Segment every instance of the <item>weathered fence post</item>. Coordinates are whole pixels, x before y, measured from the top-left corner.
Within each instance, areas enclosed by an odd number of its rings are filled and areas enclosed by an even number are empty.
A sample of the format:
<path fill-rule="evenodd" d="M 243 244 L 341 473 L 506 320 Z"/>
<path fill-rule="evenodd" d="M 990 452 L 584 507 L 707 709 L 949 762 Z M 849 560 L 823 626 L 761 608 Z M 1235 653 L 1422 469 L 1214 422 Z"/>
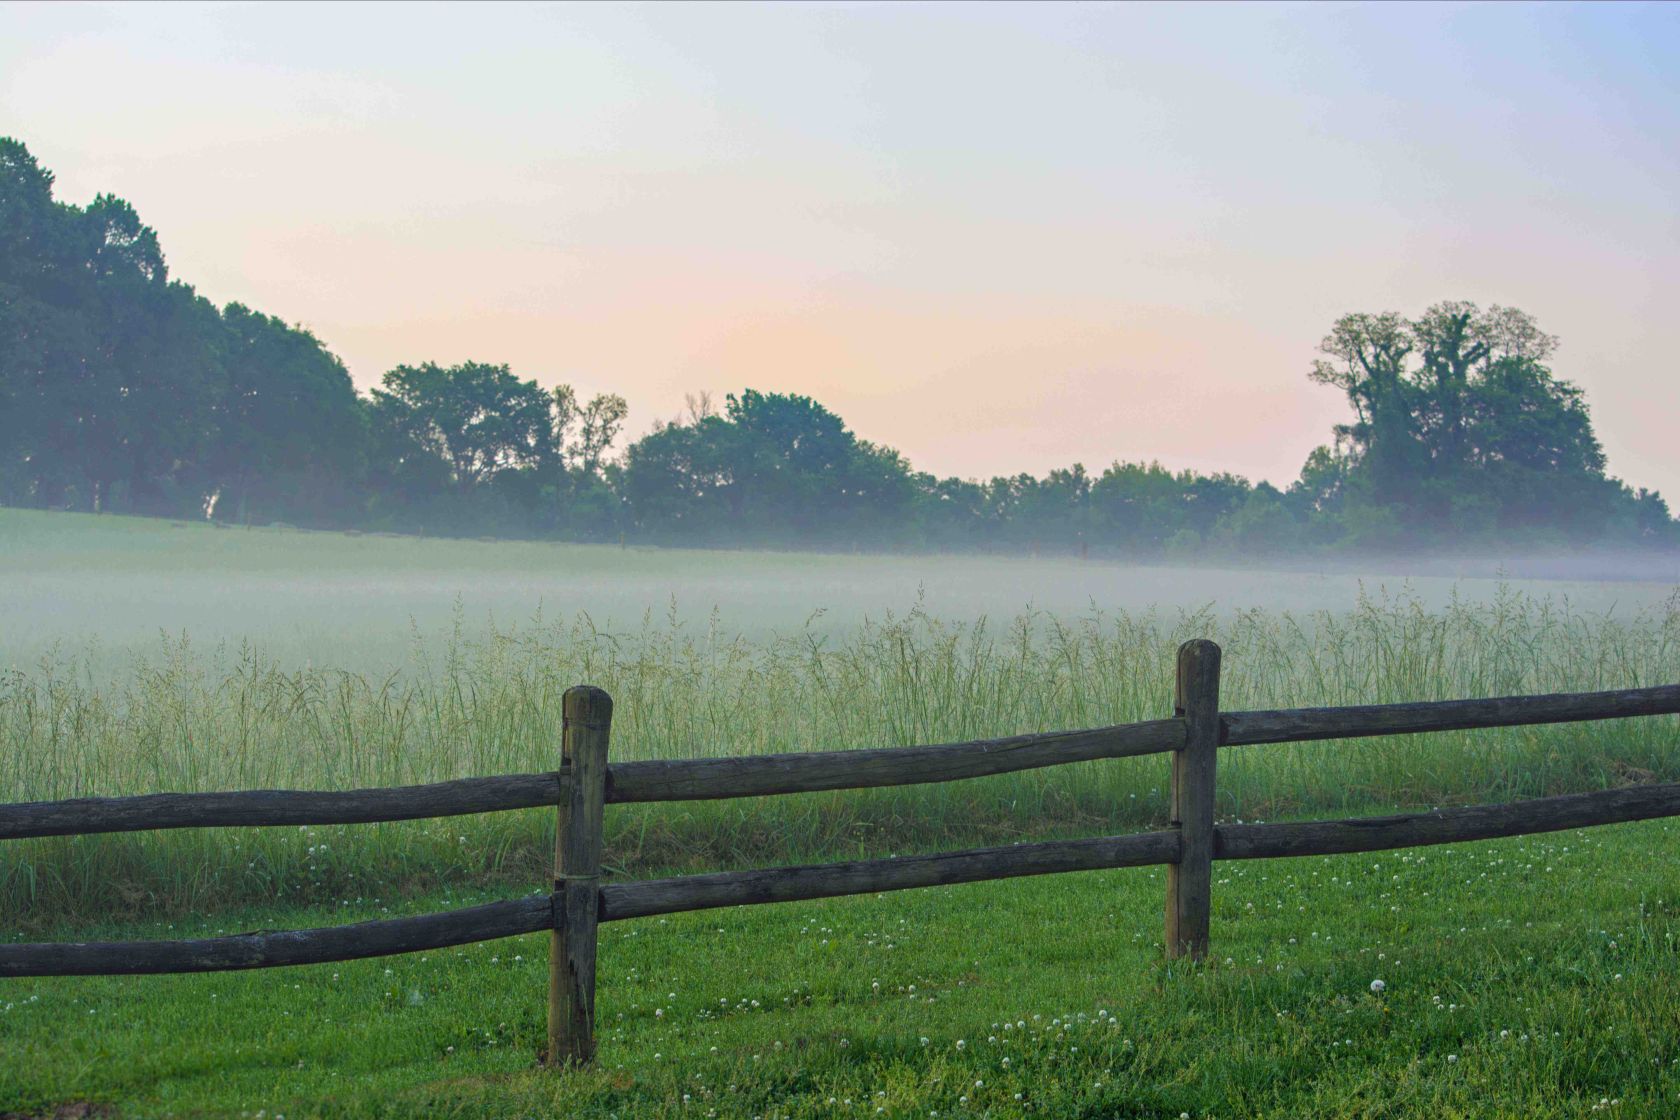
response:
<path fill-rule="evenodd" d="M 1175 706 L 1186 727 L 1184 746 L 1172 753 L 1170 805 L 1173 826 L 1181 831 L 1181 852 L 1178 862 L 1168 865 L 1165 922 L 1166 953 L 1169 958 L 1188 956 L 1199 961 L 1207 952 L 1209 936 L 1215 801 L 1215 774 L 1219 735 L 1220 647 L 1210 640 L 1198 639 L 1184 643 L 1178 651 Z"/>
<path fill-rule="evenodd" d="M 580 1065 L 592 1061 L 595 1049 L 594 1015 L 600 868 L 604 833 L 604 801 L 612 702 L 607 692 L 589 685 L 568 689 L 563 698 L 562 755 L 570 775 L 564 780 L 558 805 L 554 894 L 558 906 L 551 938 L 548 1020 L 548 1061 L 551 1066 Z"/>

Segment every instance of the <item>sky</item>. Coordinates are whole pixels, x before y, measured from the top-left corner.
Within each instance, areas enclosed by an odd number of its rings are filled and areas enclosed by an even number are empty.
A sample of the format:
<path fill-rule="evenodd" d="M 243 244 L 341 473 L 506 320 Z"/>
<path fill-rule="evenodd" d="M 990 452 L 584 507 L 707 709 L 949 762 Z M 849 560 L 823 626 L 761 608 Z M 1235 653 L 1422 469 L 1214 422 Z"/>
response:
<path fill-rule="evenodd" d="M 685 394 L 754 388 L 814 395 L 865 438 L 900 449 L 918 469 L 975 477 L 1140 459 L 1287 483 L 1347 409 L 1336 392 L 1306 380 L 1319 341 L 1343 312 L 1419 311 L 1445 298 L 1522 307 L 1563 340 L 1553 367 L 1585 389 L 1614 474 L 1680 499 L 1680 310 L 1680 5 L 1204 5 L 147 6 L 0 4 L 0 134 L 22 139 L 75 204 L 107 191 L 129 200 L 159 233 L 173 273 L 219 304 L 236 300 L 314 330 L 367 388 L 399 362 L 506 361 L 519 375 L 627 397 L 632 437 L 683 411 Z"/>

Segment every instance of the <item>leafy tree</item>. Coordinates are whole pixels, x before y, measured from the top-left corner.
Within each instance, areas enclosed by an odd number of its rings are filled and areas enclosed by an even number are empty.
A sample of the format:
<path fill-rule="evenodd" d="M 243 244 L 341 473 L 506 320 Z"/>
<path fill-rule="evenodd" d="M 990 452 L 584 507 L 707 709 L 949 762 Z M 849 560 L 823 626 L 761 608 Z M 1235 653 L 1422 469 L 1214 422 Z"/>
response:
<path fill-rule="evenodd" d="M 897 532 L 887 526 L 905 513 L 914 492 L 907 467 L 896 452 L 859 441 L 834 414 L 808 397 L 747 391 L 727 397 L 723 416 L 695 409 L 688 421 L 661 425 L 627 449 L 619 483 L 635 524 L 660 537 L 679 531 L 703 540 L 744 534 L 752 539 L 848 540 L 862 533 Z"/>
<path fill-rule="evenodd" d="M 1484 312 L 1471 302 L 1451 301 L 1434 305 L 1413 321 L 1394 313 L 1344 315 L 1320 348 L 1334 360 L 1315 362 L 1311 378 L 1344 391 L 1356 420 L 1336 429 L 1337 445 L 1314 452 L 1292 494 L 1320 515 L 1334 513 L 1351 544 L 1383 545 L 1471 539 L 1499 532 L 1580 540 L 1594 538 L 1618 521 L 1618 507 L 1633 499 L 1605 474 L 1605 462 L 1579 388 L 1554 376 L 1544 364 L 1557 343 L 1521 310 L 1496 306 Z"/>
<path fill-rule="evenodd" d="M 909 478 L 915 538 L 938 548 L 967 550 L 984 547 L 988 542 L 986 515 L 987 491 L 978 481 L 953 478 L 941 478 L 919 471 Z"/>
<path fill-rule="evenodd" d="M 430 362 L 420 366 L 399 366 L 385 374 L 382 390 L 374 390 L 374 400 L 415 443 L 447 461 L 456 486 L 469 492 L 501 471 L 542 465 L 555 454 L 554 432 L 550 416 L 551 398 L 533 382 L 516 378 L 506 365 L 469 362 L 445 368 Z"/>
<path fill-rule="evenodd" d="M 1239 504 L 1216 522 L 1211 535 L 1216 548 L 1245 556 L 1276 556 L 1300 550 L 1302 526 L 1301 520 L 1283 494 L 1270 484 L 1263 482 L 1253 488 Z"/>
<path fill-rule="evenodd" d="M 341 522 L 356 517 L 354 490 L 362 470 L 368 423 L 345 366 L 310 332 L 232 302 L 223 312 L 225 379 L 215 412 L 216 443 L 212 466 L 215 517 L 244 523 L 299 519 Z"/>
<path fill-rule="evenodd" d="M 1233 512 L 1247 497 L 1251 488 L 1246 480 L 1228 474 L 1202 475 L 1189 471 L 1173 473 L 1158 463 L 1116 463 L 1110 466 L 1093 484 L 1091 498 L 1095 540 L 1126 553 L 1149 555 L 1190 545 L 1210 536 L 1222 518 Z"/>
<path fill-rule="evenodd" d="M 580 408 L 574 389 L 567 383 L 553 389 L 553 444 L 567 466 L 590 476 L 599 475 L 609 448 L 616 440 L 628 415 L 628 406 L 623 397 L 615 394 L 599 394 Z"/>
<path fill-rule="evenodd" d="M 53 202 L 51 177 L 16 140 L 0 140 L 0 404 L 0 486 L 8 499 L 47 506 L 175 514 L 200 505 L 195 471 L 202 454 L 208 409 L 217 385 L 216 318 L 185 285 L 171 284 L 156 235 L 124 200 L 101 194 L 85 209 Z"/>
<path fill-rule="evenodd" d="M 1286 492 L 1240 478 L 1117 461 L 1095 478 L 1083 466 L 975 480 L 916 473 L 897 451 L 859 439 L 835 413 L 808 397 L 746 389 L 715 410 L 707 393 L 689 399 L 686 417 L 654 429 L 613 458 L 628 412 L 623 398 L 609 392 L 583 403 L 566 384 L 547 392 L 500 364 L 397 366 L 369 397 L 358 396 L 343 365 L 310 332 L 236 303 L 219 310 L 171 275 L 157 237 L 128 202 L 104 193 L 82 208 L 54 200 L 53 178 L 18 141 L 0 138 L 0 502 L 58 508 L 386 526 L 449 533 L 601 537 L 621 531 L 673 542 L 1097 550 L 1143 555 L 1470 543 L 1496 534 L 1501 541 L 1680 543 L 1664 498 L 1610 479 L 1582 392 L 1551 370 L 1558 342 L 1518 309 L 1442 301 L 1412 320 L 1394 312 L 1344 315 L 1332 325 L 1309 376 L 1344 394 L 1353 417 L 1311 454 Z"/>
<path fill-rule="evenodd" d="M 454 489 L 450 466 L 442 454 L 418 440 L 412 430 L 408 409 L 398 398 L 378 393 L 360 402 L 367 433 L 368 465 L 366 479 L 368 513 L 371 523 L 385 527 L 410 527 L 412 513 Z"/>
<path fill-rule="evenodd" d="M 1331 359 L 1315 361 L 1310 376 L 1312 380 L 1342 389 L 1355 413 L 1355 423 L 1336 427 L 1337 437 L 1357 448 L 1362 469 L 1358 482 L 1369 487 L 1373 500 L 1383 504 L 1403 502 L 1420 470 L 1413 382 L 1407 371 L 1408 359 L 1417 344 L 1409 324 L 1396 313 L 1347 315 L 1338 320 L 1319 347 Z"/>

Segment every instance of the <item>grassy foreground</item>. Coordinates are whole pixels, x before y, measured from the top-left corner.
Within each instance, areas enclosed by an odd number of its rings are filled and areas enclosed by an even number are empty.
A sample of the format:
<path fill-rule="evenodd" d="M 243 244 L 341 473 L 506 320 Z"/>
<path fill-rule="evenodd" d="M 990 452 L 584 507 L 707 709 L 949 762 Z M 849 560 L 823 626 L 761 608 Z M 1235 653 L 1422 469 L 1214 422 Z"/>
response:
<path fill-rule="evenodd" d="M 560 1075 L 533 1068 L 543 1031 L 546 938 L 530 937 L 406 957 L 240 974 L 5 982 L 0 989 L 0 1112 L 45 1117 L 74 1102 L 99 1102 L 117 1116 L 636 1117 L 1505 1117 L 1658 1116 L 1680 1112 L 1680 878 L 1669 821 L 1373 855 L 1216 864 L 1213 960 L 1205 967 L 1165 966 L 1160 957 L 1160 870 L 1100 872 L 630 921 L 602 927 L 599 1068 Z M 362 900 L 317 909 L 244 911 L 207 922 L 54 929 L 54 935 L 172 936 L 378 916 L 382 906 Z M 480 897 L 416 898 L 390 912 L 480 901 Z"/>
<path fill-rule="evenodd" d="M 408 957 L 242 974 L 0 982 L 0 1117 L 156 1116 L 619 1117 L 1523 1117 L 1680 1115 L 1680 890 L 1670 821 L 1372 856 L 1216 865 L 1213 960 L 1199 968 L 1161 962 L 1161 871 L 1093 873 L 623 922 L 602 931 L 600 1066 L 564 1076 L 532 1068 L 543 1029 L 546 939 L 533 937 Z M 1027 613 L 1005 624 L 943 619 L 921 608 L 839 629 L 809 625 L 748 638 L 673 613 L 625 630 L 576 615 L 414 635 L 408 662 L 375 672 L 364 648 L 329 641 L 304 658 L 167 637 L 142 657 L 65 644 L 0 671 L 0 802 L 169 790 L 387 785 L 554 767 L 564 689 L 589 680 L 615 695 L 614 758 L 680 757 L 943 742 L 1166 716 L 1177 644 L 1208 636 L 1224 645 L 1226 709 L 1434 699 L 1639 686 L 1680 681 L 1680 598 L 1633 612 L 1594 612 L 1508 587 L 1488 600 L 1363 596 L 1353 610 Z M 538 811 L 342 828 L 190 830 L 0 843 L 0 940 L 174 937 L 328 924 L 463 905 L 522 892 L 548 878 L 554 814 Z M 731 802 L 612 807 L 607 818 L 608 872 L 628 876 L 852 858 L 1160 826 L 1167 762 L 1144 757 L 957 783 Z M 1355 815 L 1423 805 L 1493 801 L 1680 777 L 1680 720 L 1656 719 L 1229 750 L 1220 757 L 1219 811 L 1241 819 Z M 112 599 L 142 598 L 182 549 L 142 562 L 98 549 L 73 525 L 54 567 L 0 534 L 0 597 L 28 609 L 1 621 L 0 651 L 27 647 L 21 627 L 83 597 L 92 566 L 112 566 Z M 275 547 L 272 559 L 331 589 L 330 554 Z M 333 605 L 377 593 L 378 584 L 348 577 Z M 223 546 L 248 557 L 275 544 L 254 534 Z M 204 592 L 206 612 L 233 602 L 226 588 Z M 346 551 L 412 545 L 355 538 Z"/>

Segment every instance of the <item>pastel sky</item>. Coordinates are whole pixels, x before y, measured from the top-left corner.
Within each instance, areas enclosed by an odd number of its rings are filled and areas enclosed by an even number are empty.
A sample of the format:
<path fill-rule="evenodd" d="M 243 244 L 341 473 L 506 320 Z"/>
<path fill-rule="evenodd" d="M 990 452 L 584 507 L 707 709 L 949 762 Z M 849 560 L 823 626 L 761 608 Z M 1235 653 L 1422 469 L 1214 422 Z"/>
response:
<path fill-rule="evenodd" d="M 685 393 L 754 387 L 811 394 L 924 469 L 973 476 L 1141 458 L 1286 482 L 1345 409 L 1335 394 L 1305 380 L 1317 343 L 1340 312 L 1418 310 L 1443 298 L 1518 305 L 1563 339 L 1555 369 L 1586 388 L 1614 473 L 1680 499 L 1680 6 L 886 6 L 95 6 L 0 5 L 0 133 L 24 139 L 73 203 L 107 190 L 130 200 L 160 234 L 174 273 L 217 302 L 238 300 L 315 330 L 367 387 L 397 362 L 507 361 L 522 375 L 628 397 L 633 435 L 680 411 Z"/>

